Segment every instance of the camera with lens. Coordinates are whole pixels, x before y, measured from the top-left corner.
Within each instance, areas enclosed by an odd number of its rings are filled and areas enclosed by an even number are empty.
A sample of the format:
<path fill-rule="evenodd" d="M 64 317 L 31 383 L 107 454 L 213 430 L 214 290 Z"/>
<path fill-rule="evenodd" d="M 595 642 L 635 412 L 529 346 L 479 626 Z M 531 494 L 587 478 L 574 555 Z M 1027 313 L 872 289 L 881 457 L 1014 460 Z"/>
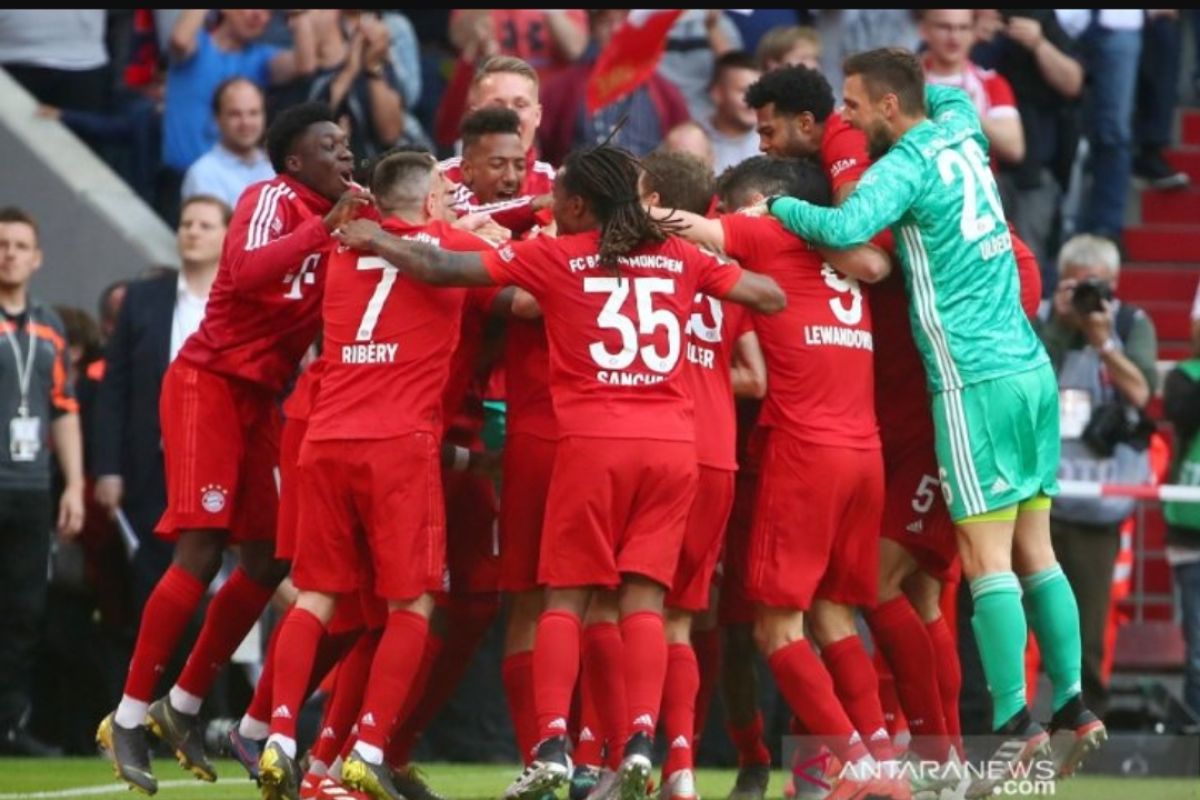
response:
<path fill-rule="evenodd" d="M 1071 300 L 1072 307 L 1081 315 L 1085 315 L 1103 310 L 1103 302 L 1113 300 L 1113 293 L 1111 287 L 1107 282 L 1093 278 L 1088 278 L 1079 281 L 1073 289 Z"/>
<path fill-rule="evenodd" d="M 1082 441 L 1095 453 L 1099 456 L 1107 458 L 1113 456 L 1117 444 L 1126 444 L 1138 451 L 1144 451 L 1149 445 L 1150 437 L 1156 429 L 1154 422 L 1141 410 L 1114 400 L 1095 408 L 1081 436 Z"/>

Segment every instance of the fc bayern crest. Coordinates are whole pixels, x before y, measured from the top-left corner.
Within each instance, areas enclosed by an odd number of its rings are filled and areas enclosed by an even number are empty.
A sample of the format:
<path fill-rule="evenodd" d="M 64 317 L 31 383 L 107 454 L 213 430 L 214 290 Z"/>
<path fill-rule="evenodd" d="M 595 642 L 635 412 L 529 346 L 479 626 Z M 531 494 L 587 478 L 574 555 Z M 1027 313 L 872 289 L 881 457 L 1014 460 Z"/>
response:
<path fill-rule="evenodd" d="M 214 514 L 221 512 L 224 509 L 226 501 L 226 490 L 222 487 L 218 485 L 208 485 L 202 488 L 201 504 L 205 511 Z"/>

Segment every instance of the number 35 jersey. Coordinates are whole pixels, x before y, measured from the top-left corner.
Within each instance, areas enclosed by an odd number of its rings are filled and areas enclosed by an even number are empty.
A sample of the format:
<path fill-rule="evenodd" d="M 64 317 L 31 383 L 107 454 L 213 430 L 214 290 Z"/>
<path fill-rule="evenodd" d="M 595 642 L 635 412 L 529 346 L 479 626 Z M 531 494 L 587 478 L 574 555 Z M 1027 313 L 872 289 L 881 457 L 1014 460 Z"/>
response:
<path fill-rule="evenodd" d="M 619 259 L 616 267 L 600 264 L 598 230 L 554 239 L 543 237 L 512 244 L 484 255 L 484 264 L 497 284 L 516 284 L 536 296 L 545 317 L 550 357 L 550 386 L 560 437 L 635 438 L 675 441 L 694 441 L 694 411 L 686 376 L 680 374 L 686 359 L 686 328 L 697 291 L 723 298 L 741 278 L 741 268 L 704 253 L 689 243 L 673 237 L 661 243 L 648 243 Z"/>
<path fill-rule="evenodd" d="M 857 281 L 834 271 L 808 243 L 785 230 L 775 218 L 730 214 L 721 217 L 727 254 L 748 269 L 774 278 L 787 295 L 787 306 L 781 314 L 755 318 L 755 328 L 767 363 L 768 389 L 758 422 L 759 426 L 778 428 L 798 439 L 815 444 L 860 449 L 880 449 L 874 403 L 873 340 L 870 310 Z"/>
<path fill-rule="evenodd" d="M 314 340 L 319 326 L 320 308 L 327 256 L 332 240 L 321 217 L 332 207 L 330 201 L 302 184 L 284 176 L 252 185 L 242 194 L 229 225 L 218 270 L 200 328 L 185 343 L 178 357 L 209 371 L 258 384 L 278 393 L 293 375 L 302 354 Z"/>
<path fill-rule="evenodd" d="M 460 333 L 467 289 L 431 287 L 405 275 L 383 258 L 367 253 L 337 248 L 330 259 L 323 312 L 325 368 L 306 434 L 310 440 L 381 439 L 421 432 L 442 436 L 443 394 Z M 438 220 L 418 227 L 390 217 L 381 223 L 384 230 L 400 238 L 448 250 L 465 251 L 488 249 L 487 242 Z"/>

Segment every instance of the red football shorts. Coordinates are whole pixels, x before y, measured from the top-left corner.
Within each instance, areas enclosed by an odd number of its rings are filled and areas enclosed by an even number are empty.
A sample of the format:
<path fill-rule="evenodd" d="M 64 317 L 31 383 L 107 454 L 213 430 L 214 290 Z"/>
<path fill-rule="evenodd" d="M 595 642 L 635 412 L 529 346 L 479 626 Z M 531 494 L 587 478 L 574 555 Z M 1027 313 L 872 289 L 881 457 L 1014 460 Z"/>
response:
<path fill-rule="evenodd" d="M 958 554 L 955 528 L 945 505 L 938 477 L 938 467 L 932 442 L 884 453 L 886 495 L 882 520 L 881 535 L 902 545 L 914 558 L 923 570 L 943 581 L 953 577 L 957 566 Z"/>
<path fill-rule="evenodd" d="M 448 584 L 447 589 L 454 594 L 497 592 L 500 575 L 500 553 L 494 485 L 489 478 L 473 474 L 446 470 L 442 473 L 446 510 L 446 553 Z"/>
<path fill-rule="evenodd" d="M 328 632 L 332 634 L 348 633 L 357 630 L 375 630 L 385 626 L 389 611 L 386 600 L 375 595 L 372 586 L 363 586 L 356 592 L 340 595 L 333 614 L 327 626 Z"/>
<path fill-rule="evenodd" d="M 685 442 L 567 437 L 558 442 L 546 510 L 538 571 L 538 583 L 554 588 L 593 586 L 617 588 L 624 573 L 639 574 L 668 587 L 673 577 L 698 479 L 694 442 Z"/>
<path fill-rule="evenodd" d="M 280 482 L 276 542 L 276 557 L 280 559 L 291 560 L 294 554 L 299 511 L 298 466 L 300 451 L 308 426 L 307 419 L 284 418 L 280 442 L 279 463 Z"/>
<path fill-rule="evenodd" d="M 745 454 L 735 478 L 735 495 L 728 525 L 722 563 L 719 602 L 719 622 L 723 625 L 752 624 L 755 620 L 756 612 L 755 603 L 747 594 L 749 570 L 748 559 L 761 458 L 764 450 L 768 429 L 755 426 L 748 439 Z"/>
<path fill-rule="evenodd" d="M 883 465 L 880 451 L 813 445 L 773 428 L 768 436 L 761 469 L 757 506 L 751 539 L 749 593 L 756 602 L 774 607 L 807 610 L 814 598 L 869 608 L 877 603 L 878 534 L 883 504 Z"/>
<path fill-rule="evenodd" d="M 231 544 L 259 540 L 274 540 L 277 522 L 278 490 L 276 471 L 280 441 L 280 417 L 272 393 L 254 385 L 202 369 L 177 358 L 166 371 L 160 397 L 160 421 L 163 441 L 168 505 L 155 530 L 161 537 L 174 541 L 181 531 L 207 529 L 229 530 Z"/>
<path fill-rule="evenodd" d="M 538 588 L 538 567 L 544 517 L 557 446 L 557 442 L 522 433 L 511 433 L 505 441 L 500 513 L 501 572 L 500 589 L 507 592 L 529 591 Z"/>
<path fill-rule="evenodd" d="M 721 554 L 726 529 L 734 499 L 735 472 L 700 465 L 696 495 L 689 513 L 684 538 L 670 591 L 665 598 L 666 607 L 695 612 L 708 609 L 713 574 Z"/>
<path fill-rule="evenodd" d="M 445 557 L 445 525 L 437 439 L 428 433 L 415 433 L 393 438 L 374 440 L 305 441 L 300 456 L 300 522 L 291 578 L 298 589 L 347 594 L 373 584 L 375 595 L 391 600 L 410 600 L 442 586 Z"/>

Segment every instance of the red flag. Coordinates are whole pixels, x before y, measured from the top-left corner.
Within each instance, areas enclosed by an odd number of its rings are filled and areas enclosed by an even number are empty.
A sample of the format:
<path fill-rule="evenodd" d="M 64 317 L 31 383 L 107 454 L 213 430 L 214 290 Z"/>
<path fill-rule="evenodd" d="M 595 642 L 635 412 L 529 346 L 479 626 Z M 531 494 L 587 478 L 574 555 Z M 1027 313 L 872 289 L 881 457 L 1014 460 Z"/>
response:
<path fill-rule="evenodd" d="M 668 31 L 684 10 L 633 10 L 599 56 L 593 68 L 588 85 L 586 103 L 588 112 L 593 114 L 597 110 L 628 95 L 652 75 L 664 51 Z"/>

